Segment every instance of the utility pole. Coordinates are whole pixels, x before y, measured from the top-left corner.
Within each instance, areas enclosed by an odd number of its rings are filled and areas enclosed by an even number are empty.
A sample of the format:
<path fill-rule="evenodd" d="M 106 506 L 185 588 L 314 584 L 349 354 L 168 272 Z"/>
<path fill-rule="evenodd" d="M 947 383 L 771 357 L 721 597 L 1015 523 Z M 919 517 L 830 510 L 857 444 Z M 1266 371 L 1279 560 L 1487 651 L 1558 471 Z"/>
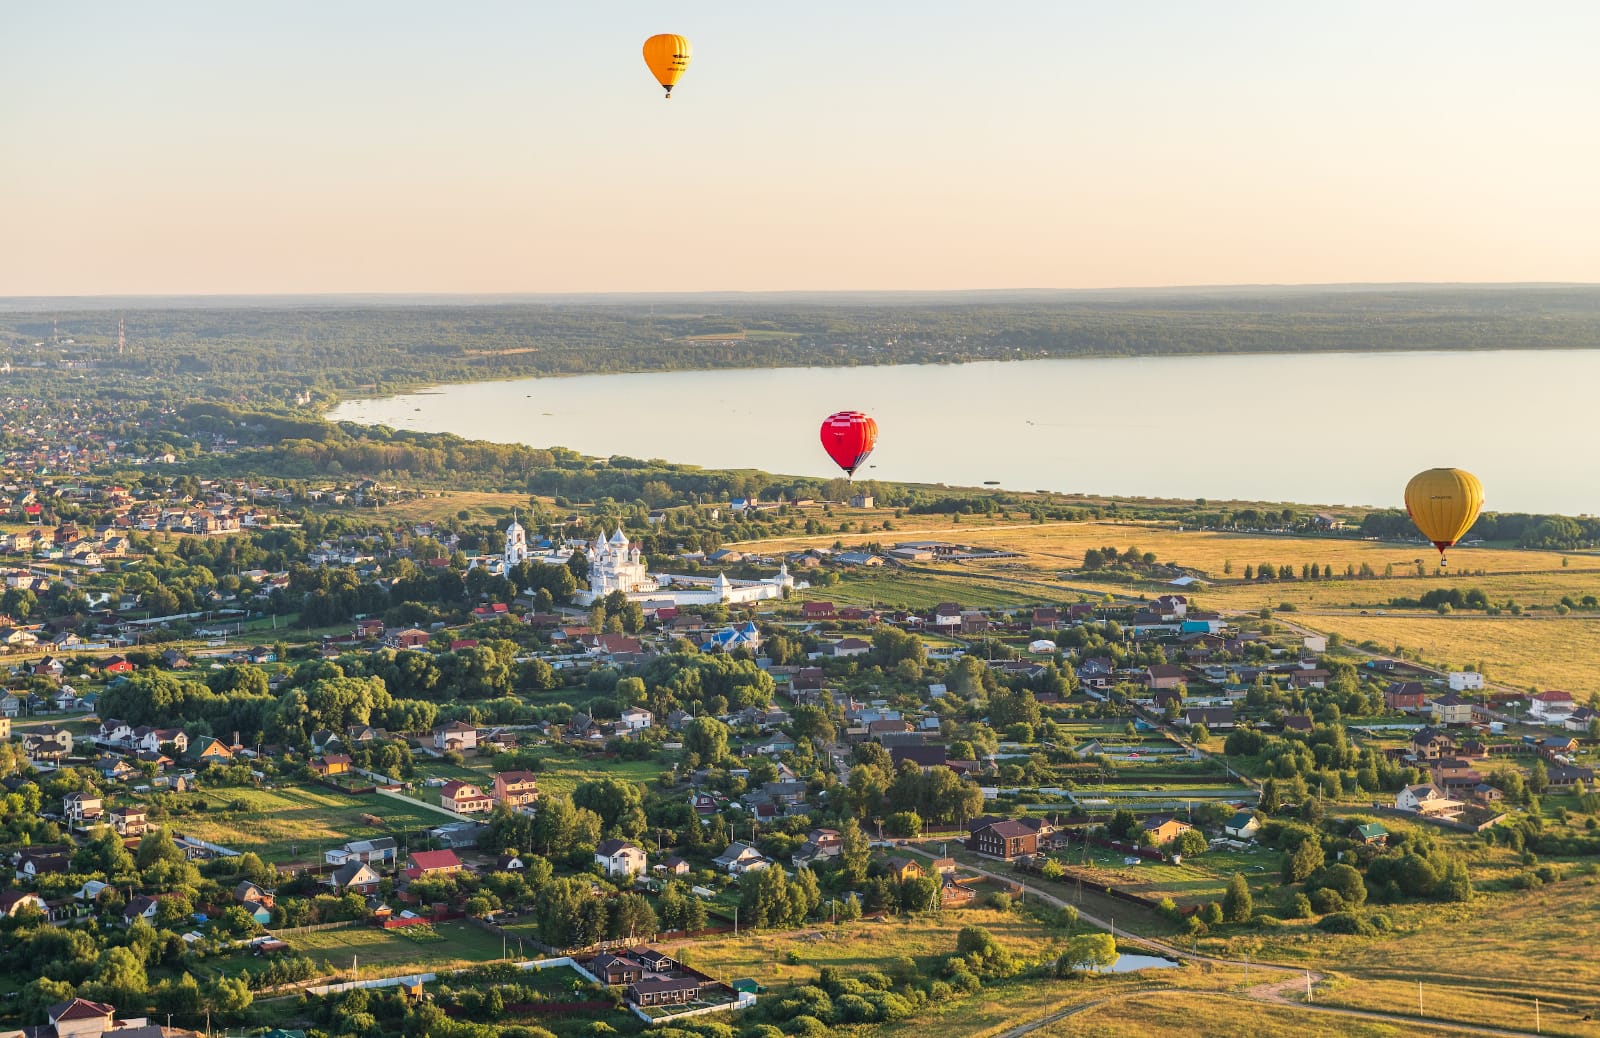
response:
<path fill-rule="evenodd" d="M 1535 1001 L 1535 1028 L 1536 1034 L 1542 1033 L 1540 1017 L 1540 1007 L 1539 1000 L 1536 996 Z"/>
<path fill-rule="evenodd" d="M 739 906 L 735 905 L 734 908 L 734 935 L 737 936 L 738 932 L 738 920 Z"/>
<path fill-rule="evenodd" d="M 1306 976 L 1307 994 L 1307 1002 L 1310 1003 L 1313 998 L 1313 992 L 1311 975 L 1308 970 L 1305 975 Z"/>
<path fill-rule="evenodd" d="M 1418 996 L 1418 1013 L 1419 1017 L 1423 1015 L 1423 1006 L 1422 983 L 1419 977 L 1417 982 Z"/>

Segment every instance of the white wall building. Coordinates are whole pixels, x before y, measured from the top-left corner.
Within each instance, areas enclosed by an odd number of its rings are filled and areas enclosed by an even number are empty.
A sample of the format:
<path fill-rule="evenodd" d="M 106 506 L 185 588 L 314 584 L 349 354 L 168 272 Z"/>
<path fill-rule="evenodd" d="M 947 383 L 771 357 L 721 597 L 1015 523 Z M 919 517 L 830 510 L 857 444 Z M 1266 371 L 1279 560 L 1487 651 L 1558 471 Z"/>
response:
<path fill-rule="evenodd" d="M 1486 685 L 1482 673 L 1466 671 L 1468 672 L 1451 672 L 1448 676 L 1449 687 L 1451 691 L 1482 691 Z"/>

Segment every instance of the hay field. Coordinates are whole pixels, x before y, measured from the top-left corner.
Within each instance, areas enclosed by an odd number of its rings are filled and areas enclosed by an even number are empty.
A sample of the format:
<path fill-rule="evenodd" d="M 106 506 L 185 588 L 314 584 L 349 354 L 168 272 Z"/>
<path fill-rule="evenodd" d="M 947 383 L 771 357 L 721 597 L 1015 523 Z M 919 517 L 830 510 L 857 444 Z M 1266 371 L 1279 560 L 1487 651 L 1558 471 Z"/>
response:
<path fill-rule="evenodd" d="M 1415 614 L 1377 616 L 1347 613 L 1289 614 L 1284 618 L 1317 630 L 1340 633 L 1351 644 L 1372 639 L 1389 651 L 1396 645 L 1421 653 L 1426 662 L 1456 668 L 1483 662 L 1491 680 L 1514 685 L 1564 689 L 1583 694 L 1600 689 L 1594 665 L 1600 658 L 1600 618 L 1576 614 L 1566 617 L 1495 617 L 1458 613 L 1446 617 Z"/>

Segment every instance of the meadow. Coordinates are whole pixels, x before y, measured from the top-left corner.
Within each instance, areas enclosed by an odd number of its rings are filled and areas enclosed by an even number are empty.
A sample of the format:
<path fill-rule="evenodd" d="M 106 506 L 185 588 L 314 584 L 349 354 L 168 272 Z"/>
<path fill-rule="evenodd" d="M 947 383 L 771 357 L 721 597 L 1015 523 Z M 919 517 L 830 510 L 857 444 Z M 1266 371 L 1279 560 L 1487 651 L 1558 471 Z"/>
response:
<path fill-rule="evenodd" d="M 242 852 L 253 851 L 269 862 L 320 856 L 321 851 L 354 839 L 382 836 L 446 823 L 450 820 L 441 813 L 373 794 L 355 796 L 320 787 L 279 787 L 275 789 L 223 788 L 203 790 L 200 794 L 210 807 L 206 813 L 182 816 L 171 821 L 174 830 Z M 387 822 L 383 827 L 372 826 L 362 816 L 371 814 Z M 238 801 L 247 806 L 242 812 L 230 809 Z"/>
<path fill-rule="evenodd" d="M 443 941 L 416 942 L 398 931 L 362 926 L 293 935 L 288 940 L 295 951 L 318 961 L 326 959 L 334 969 L 348 972 L 353 956 L 363 977 L 405 972 L 401 967 L 406 969 L 423 968 L 433 970 L 495 960 L 501 957 L 500 937 L 467 923 L 458 921 L 435 924 L 434 928 Z"/>

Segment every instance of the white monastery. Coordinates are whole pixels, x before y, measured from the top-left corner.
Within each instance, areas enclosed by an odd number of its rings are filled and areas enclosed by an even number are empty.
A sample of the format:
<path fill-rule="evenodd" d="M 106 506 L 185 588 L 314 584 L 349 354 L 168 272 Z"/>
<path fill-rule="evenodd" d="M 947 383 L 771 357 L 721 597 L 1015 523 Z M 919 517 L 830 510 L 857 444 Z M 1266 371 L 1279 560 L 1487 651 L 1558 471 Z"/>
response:
<path fill-rule="evenodd" d="M 639 548 L 631 544 L 620 526 L 610 538 L 598 539 L 585 549 L 565 541 L 539 553 L 529 548 L 525 530 L 515 517 L 506 531 L 503 557 L 472 560 L 499 575 L 507 575 L 520 563 L 527 560 L 549 565 L 564 565 L 575 551 L 583 551 L 587 559 L 589 589 L 574 593 L 573 603 L 584 607 L 617 591 L 646 606 L 702 605 L 742 603 L 781 598 L 786 590 L 810 587 L 807 582 L 796 582 L 783 564 L 776 575 L 756 581 L 732 580 L 720 573 L 714 578 L 696 576 L 648 573 Z"/>

